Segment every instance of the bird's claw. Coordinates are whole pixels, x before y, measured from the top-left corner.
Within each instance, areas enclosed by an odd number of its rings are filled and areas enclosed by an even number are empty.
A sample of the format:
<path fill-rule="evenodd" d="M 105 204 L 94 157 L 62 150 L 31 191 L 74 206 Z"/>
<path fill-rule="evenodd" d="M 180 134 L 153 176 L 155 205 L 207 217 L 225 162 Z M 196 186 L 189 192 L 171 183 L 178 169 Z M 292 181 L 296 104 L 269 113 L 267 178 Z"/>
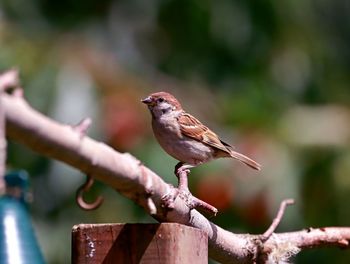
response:
<path fill-rule="evenodd" d="M 180 177 L 181 173 L 182 174 L 188 175 L 190 173 L 190 169 L 188 169 L 180 168 L 176 170 L 175 173 L 177 177 Z"/>
<path fill-rule="evenodd" d="M 186 165 L 182 162 L 178 162 L 180 163 L 177 163 L 174 170 L 174 174 L 178 177 L 181 175 L 179 174 L 184 174 L 188 175 L 190 173 L 190 169 L 187 167 L 183 165 Z"/>

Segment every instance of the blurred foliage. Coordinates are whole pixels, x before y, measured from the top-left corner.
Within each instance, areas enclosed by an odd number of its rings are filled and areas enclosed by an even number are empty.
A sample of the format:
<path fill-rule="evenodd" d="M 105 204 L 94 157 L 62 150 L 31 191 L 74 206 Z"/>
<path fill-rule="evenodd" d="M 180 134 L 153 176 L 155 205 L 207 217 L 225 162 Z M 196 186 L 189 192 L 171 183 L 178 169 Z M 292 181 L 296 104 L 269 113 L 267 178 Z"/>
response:
<path fill-rule="evenodd" d="M 2 0 L 0 4 L 0 71 L 15 67 L 20 69 L 25 96 L 33 107 L 59 121 L 74 124 L 89 115 L 94 121 L 88 135 L 106 142 L 119 150 L 131 152 L 171 183 L 177 182 L 172 173 L 176 161 L 164 153 L 155 141 L 151 132 L 148 111 L 138 100 L 153 91 L 166 90 L 179 97 L 185 108 L 215 130 L 227 141 L 237 146 L 238 150 L 251 156 L 263 164 L 263 171 L 259 174 L 228 160 L 216 161 L 193 170 L 190 180 L 191 188 L 195 194 L 219 207 L 221 213 L 212 221 L 235 232 L 263 232 L 271 221 L 282 198 L 294 197 L 298 205 L 288 209 L 279 231 L 288 231 L 326 225 L 349 225 L 350 171 L 350 91 L 349 87 L 350 79 L 350 6 L 346 0 L 302 1 L 245 1 L 169 0 L 165 1 L 67 0 L 57 2 L 46 0 Z M 75 205 L 74 192 L 83 181 L 83 176 L 78 172 L 60 163 L 48 160 L 11 141 L 8 152 L 8 166 L 30 171 L 35 200 L 32 209 L 41 245 L 49 263 L 67 263 L 70 253 L 70 230 L 73 225 L 82 222 L 147 222 L 154 221 L 136 205 L 101 184 L 95 187 L 90 198 L 102 193 L 106 198 L 104 205 L 96 212 L 83 212 Z M 300 253 L 295 263 L 349 263 L 350 252 L 336 249 L 319 249 Z"/>

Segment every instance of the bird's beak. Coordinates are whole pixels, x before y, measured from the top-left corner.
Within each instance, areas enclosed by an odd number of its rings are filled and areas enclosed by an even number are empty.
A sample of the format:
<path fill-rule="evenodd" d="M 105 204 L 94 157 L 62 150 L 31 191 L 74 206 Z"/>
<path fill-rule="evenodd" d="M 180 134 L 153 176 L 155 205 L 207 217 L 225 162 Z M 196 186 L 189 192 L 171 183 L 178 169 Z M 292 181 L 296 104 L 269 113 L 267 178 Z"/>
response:
<path fill-rule="evenodd" d="M 147 105 L 154 105 L 154 101 L 151 96 L 149 96 L 146 98 L 141 100 L 141 102 Z"/>

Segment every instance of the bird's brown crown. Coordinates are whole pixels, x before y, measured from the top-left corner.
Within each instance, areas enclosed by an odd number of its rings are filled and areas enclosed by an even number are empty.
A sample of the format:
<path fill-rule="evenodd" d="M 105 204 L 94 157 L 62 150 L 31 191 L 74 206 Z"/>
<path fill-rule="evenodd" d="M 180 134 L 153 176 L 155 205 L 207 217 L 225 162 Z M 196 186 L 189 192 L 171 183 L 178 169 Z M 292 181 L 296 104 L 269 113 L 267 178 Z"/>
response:
<path fill-rule="evenodd" d="M 182 110 L 182 106 L 181 105 L 175 97 L 169 93 L 165 92 L 161 91 L 163 92 L 159 92 L 151 94 L 150 97 L 153 98 L 154 101 L 161 99 L 165 100 L 166 101 L 172 105 L 176 107 L 177 110 Z"/>

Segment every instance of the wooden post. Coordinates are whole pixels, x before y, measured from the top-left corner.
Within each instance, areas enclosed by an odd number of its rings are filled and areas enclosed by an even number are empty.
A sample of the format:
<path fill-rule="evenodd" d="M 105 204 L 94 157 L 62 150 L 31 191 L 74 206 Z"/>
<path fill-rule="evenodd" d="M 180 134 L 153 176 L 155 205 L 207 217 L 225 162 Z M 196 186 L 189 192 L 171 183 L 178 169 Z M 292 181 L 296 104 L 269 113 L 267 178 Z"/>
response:
<path fill-rule="evenodd" d="M 160 224 L 82 224 L 74 226 L 72 230 L 72 264 L 121 263 L 134 264 L 138 263 L 149 264 L 181 264 L 186 263 L 197 264 L 208 263 L 208 239 L 206 233 L 198 229 L 175 223 L 164 223 Z"/>

